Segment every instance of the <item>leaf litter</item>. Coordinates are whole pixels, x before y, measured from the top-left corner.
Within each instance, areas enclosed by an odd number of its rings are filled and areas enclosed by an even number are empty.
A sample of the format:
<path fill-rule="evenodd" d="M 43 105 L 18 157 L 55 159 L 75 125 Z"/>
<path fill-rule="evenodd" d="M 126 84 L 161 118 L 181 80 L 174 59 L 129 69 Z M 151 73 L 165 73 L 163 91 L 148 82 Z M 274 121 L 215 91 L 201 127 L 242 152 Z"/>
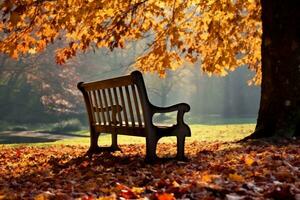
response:
<path fill-rule="evenodd" d="M 189 159 L 188 163 L 174 160 L 160 160 L 152 165 L 144 163 L 145 145 L 140 144 L 120 146 L 123 152 L 95 154 L 92 159 L 83 156 L 87 150 L 87 146 L 71 145 L 49 146 L 40 147 L 32 146 L 23 146 L 11 147 L 3 145 L 0 152 L 0 199 L 32 199 L 36 200 L 59 199 L 97 200 L 130 199 L 170 200 L 177 199 L 221 199 L 236 200 L 259 199 L 300 199 L 300 140 L 286 140 L 276 144 L 274 142 L 230 143 L 191 142 L 186 144 L 186 154 Z M 159 144 L 157 152 L 160 157 L 174 156 L 176 152 L 176 144 Z"/>

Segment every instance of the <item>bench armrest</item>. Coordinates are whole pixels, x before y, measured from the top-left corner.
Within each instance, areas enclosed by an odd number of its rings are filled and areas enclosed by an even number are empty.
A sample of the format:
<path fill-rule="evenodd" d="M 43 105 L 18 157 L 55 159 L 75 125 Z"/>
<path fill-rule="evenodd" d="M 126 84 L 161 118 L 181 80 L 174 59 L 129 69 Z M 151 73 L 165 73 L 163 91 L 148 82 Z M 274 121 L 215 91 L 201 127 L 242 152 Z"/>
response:
<path fill-rule="evenodd" d="M 190 110 L 190 106 L 188 104 L 184 103 L 178 103 L 180 104 L 176 104 L 168 107 L 162 107 L 154 106 L 154 104 L 152 108 L 154 113 L 165 113 L 177 111 L 188 112 Z"/>
<path fill-rule="evenodd" d="M 183 125 L 184 123 L 183 117 L 185 112 L 188 112 L 190 110 L 190 106 L 188 104 L 184 103 L 180 103 L 172 106 L 166 107 L 160 107 L 154 106 L 152 107 L 153 111 L 153 113 L 164 113 L 178 111 L 177 114 L 177 124 L 179 125 Z"/>

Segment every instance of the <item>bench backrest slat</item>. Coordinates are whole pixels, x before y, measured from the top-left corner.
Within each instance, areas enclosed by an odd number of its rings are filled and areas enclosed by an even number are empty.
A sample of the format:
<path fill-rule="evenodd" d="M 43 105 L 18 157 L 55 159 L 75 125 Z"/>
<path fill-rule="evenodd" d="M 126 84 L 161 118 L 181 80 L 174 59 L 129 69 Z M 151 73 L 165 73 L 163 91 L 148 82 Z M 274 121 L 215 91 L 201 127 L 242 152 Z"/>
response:
<path fill-rule="evenodd" d="M 122 121 L 121 112 L 119 101 L 119 97 L 117 93 L 117 89 L 115 88 L 113 88 L 113 92 L 115 101 L 116 106 L 117 104 L 117 108 L 118 120 L 120 124 L 121 124 L 123 120 Z"/>
<path fill-rule="evenodd" d="M 89 101 L 91 106 L 92 108 L 93 106 L 92 96 L 91 92 L 87 92 Z M 95 116 L 93 110 L 91 113 L 93 113 L 91 115 L 93 122 L 97 121 L 95 120 Z"/>
<path fill-rule="evenodd" d="M 109 112 L 109 109 L 107 109 L 108 107 L 108 102 L 106 93 L 106 89 L 102 89 L 101 92 L 102 90 L 102 96 L 104 100 L 105 111 L 102 112 L 106 112 L 106 114 L 108 125 L 111 121 L 110 114 Z"/>
<path fill-rule="evenodd" d="M 121 105 L 123 109 L 123 114 L 125 122 L 125 125 L 128 126 L 128 123 L 127 110 L 125 103 L 123 91 L 122 87 L 119 87 L 119 89 L 121 100 Z"/>
<path fill-rule="evenodd" d="M 100 90 L 96 90 L 97 95 L 99 100 L 99 105 L 102 112 L 101 111 L 101 115 L 103 123 L 104 124 L 106 124 L 106 118 L 104 112 L 103 113 L 104 108 L 103 104 Z"/>
<path fill-rule="evenodd" d="M 96 115 L 94 116 L 97 123 L 101 124 L 100 112 L 99 111 L 98 100 L 97 100 L 98 98 L 96 94 L 96 92 L 94 89 L 92 92 L 92 98 L 93 96 L 92 100 L 94 101 L 93 104 L 95 108 L 96 113 L 93 113 Z"/>
<path fill-rule="evenodd" d="M 110 105 L 115 105 L 112 98 L 111 88 L 106 89 L 108 90 L 109 104 Z M 111 116 L 111 122 L 110 123 L 116 124 L 116 117 L 115 116 Z M 112 112 L 113 114 L 113 111 Z"/>
<path fill-rule="evenodd" d="M 133 96 L 135 107 L 136 112 L 137 116 L 138 122 L 139 127 L 142 127 L 142 123 L 140 111 L 139 105 L 136 92 L 136 88 L 135 85 L 131 85 L 131 89 L 132 89 Z"/>
<path fill-rule="evenodd" d="M 131 100 L 128 86 L 125 86 L 125 90 L 127 99 L 127 103 L 129 110 L 131 122 L 133 127 L 135 126 L 135 121 L 133 113 L 132 103 L 131 103 L 132 101 Z"/>

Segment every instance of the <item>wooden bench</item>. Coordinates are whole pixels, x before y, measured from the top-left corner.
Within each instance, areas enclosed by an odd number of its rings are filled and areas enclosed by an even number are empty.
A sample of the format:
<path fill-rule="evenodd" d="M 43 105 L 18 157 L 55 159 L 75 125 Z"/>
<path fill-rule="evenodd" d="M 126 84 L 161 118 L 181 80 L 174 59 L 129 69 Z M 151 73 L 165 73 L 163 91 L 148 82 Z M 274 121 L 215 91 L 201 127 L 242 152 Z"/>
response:
<path fill-rule="evenodd" d="M 86 83 L 82 82 L 78 83 L 78 89 L 82 92 L 86 106 L 89 120 L 91 142 L 90 147 L 87 153 L 90 156 L 95 153 L 105 151 L 113 151 L 120 150 L 117 143 L 117 134 L 124 135 L 146 137 L 146 161 L 151 162 L 155 161 L 157 159 L 156 152 L 157 143 L 160 138 L 167 136 L 177 136 L 177 159 L 181 160 L 185 160 L 184 151 L 185 137 L 191 136 L 190 128 L 185 124 L 183 119 L 184 113 L 190 111 L 190 105 L 183 103 L 178 104 L 168 107 L 158 107 L 150 103 L 147 94 L 143 78 L 141 72 L 135 71 L 129 75 L 106 80 Z M 153 115 L 156 113 L 165 113 L 173 111 L 177 111 L 177 124 L 169 127 L 155 126 L 152 121 Z M 111 147 L 98 147 L 98 138 L 101 133 L 108 133 L 112 134 L 112 143 Z"/>

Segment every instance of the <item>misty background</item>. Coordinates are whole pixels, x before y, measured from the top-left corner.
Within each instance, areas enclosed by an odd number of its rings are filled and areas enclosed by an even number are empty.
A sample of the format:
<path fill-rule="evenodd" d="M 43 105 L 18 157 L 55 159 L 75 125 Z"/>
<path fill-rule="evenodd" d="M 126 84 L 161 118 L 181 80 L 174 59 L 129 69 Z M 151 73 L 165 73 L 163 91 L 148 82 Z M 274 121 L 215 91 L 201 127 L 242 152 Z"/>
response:
<path fill-rule="evenodd" d="M 42 54 L 24 56 L 18 60 L 13 60 L 6 55 L 0 55 L 0 130 L 25 130 L 43 126 L 50 127 L 59 131 L 59 128 L 69 130 L 77 130 L 87 126 L 87 117 L 82 96 L 76 86 L 79 81 L 90 81 L 106 79 L 127 74 L 136 69 L 133 66 L 135 58 L 143 52 L 142 46 L 137 43 L 132 43 L 124 50 L 117 49 L 112 52 L 106 49 L 100 49 L 86 53 L 79 54 L 64 65 L 56 65 L 55 60 L 55 49 L 61 44 L 53 44 Z M 160 106 L 166 106 L 186 101 L 192 108 L 185 118 L 186 123 L 195 124 L 255 123 L 259 106 L 260 86 L 248 86 L 248 81 L 253 77 L 253 73 L 248 70 L 246 66 L 240 68 L 224 77 L 212 76 L 210 77 L 202 72 L 199 63 L 195 65 L 186 64 L 174 71 L 168 71 L 165 79 L 161 78 L 155 73 L 145 73 L 144 77 L 150 101 L 154 104 Z M 175 118 L 176 113 L 156 115 L 154 121 L 162 123 L 171 123 Z"/>

